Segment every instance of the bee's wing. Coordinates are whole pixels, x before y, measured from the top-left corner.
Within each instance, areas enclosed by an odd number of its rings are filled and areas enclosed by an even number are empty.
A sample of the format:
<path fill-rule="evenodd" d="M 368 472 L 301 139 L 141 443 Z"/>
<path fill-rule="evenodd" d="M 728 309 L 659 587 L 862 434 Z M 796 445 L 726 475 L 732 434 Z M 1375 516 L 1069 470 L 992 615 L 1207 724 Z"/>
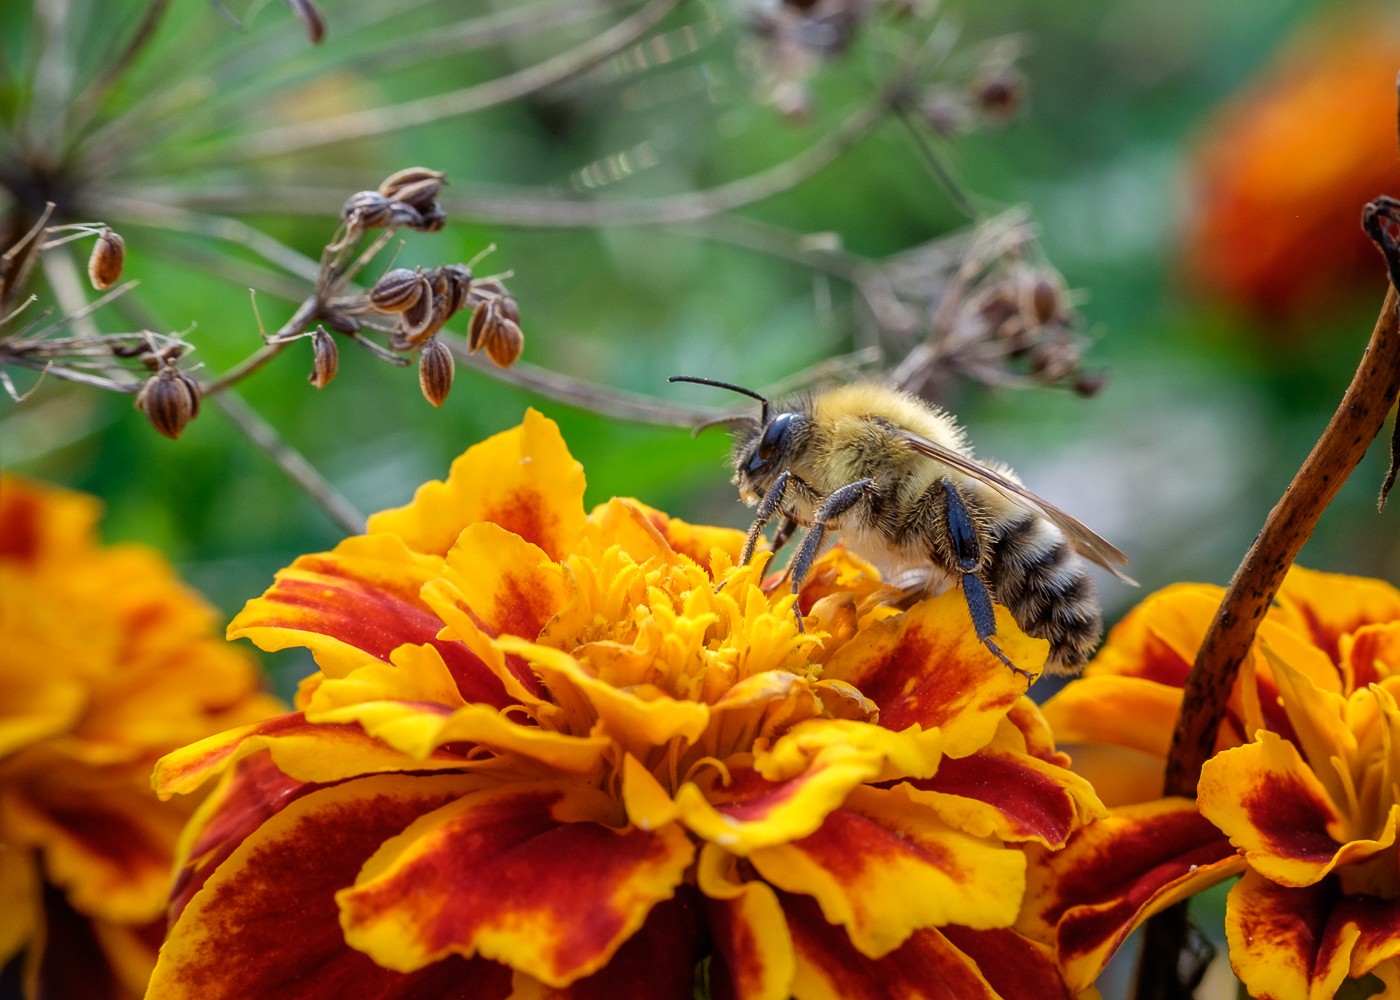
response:
<path fill-rule="evenodd" d="M 1138 584 L 1116 567 L 1128 565 L 1128 559 L 1122 551 L 1067 513 L 1032 493 L 1020 484 L 967 456 L 908 431 L 900 431 L 911 450 L 935 459 L 989 486 L 1010 502 L 1051 522 L 1063 532 L 1076 551 L 1129 584 Z"/>

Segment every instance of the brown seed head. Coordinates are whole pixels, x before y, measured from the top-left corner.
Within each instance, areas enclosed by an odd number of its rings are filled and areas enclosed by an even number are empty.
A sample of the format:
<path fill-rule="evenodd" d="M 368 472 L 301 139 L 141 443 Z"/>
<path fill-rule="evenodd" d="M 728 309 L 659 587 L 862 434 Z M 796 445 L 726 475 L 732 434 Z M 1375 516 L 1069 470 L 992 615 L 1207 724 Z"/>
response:
<path fill-rule="evenodd" d="M 400 315 L 399 325 L 390 345 L 399 350 L 410 349 L 421 345 L 440 330 L 450 316 L 447 299 L 443 296 L 434 294 L 428 289 L 413 307 Z"/>
<path fill-rule="evenodd" d="M 107 290 L 119 280 L 123 269 L 125 253 L 125 243 L 121 236 L 109 228 L 104 227 L 98 235 L 88 261 L 88 276 L 93 287 L 98 290 Z"/>
<path fill-rule="evenodd" d="M 187 424 L 198 415 L 200 403 L 200 390 L 194 378 L 171 363 L 166 365 L 147 379 L 136 397 L 135 405 L 145 413 L 149 421 L 158 432 L 171 439 L 177 439 Z"/>
<path fill-rule="evenodd" d="M 444 173 L 423 167 L 410 167 L 395 172 L 385 179 L 378 187 L 378 193 L 393 201 L 406 203 L 420 210 L 426 210 L 433 204 L 446 182 Z"/>
<path fill-rule="evenodd" d="M 378 192 L 372 191 L 362 191 L 351 195 L 344 204 L 342 211 L 342 219 L 351 224 L 364 229 L 383 227 L 390 222 L 393 203 Z"/>
<path fill-rule="evenodd" d="M 455 365 L 450 349 L 434 335 L 424 344 L 419 359 L 419 375 L 420 387 L 426 399 L 435 406 L 441 406 L 450 391 L 454 375 Z"/>
<path fill-rule="evenodd" d="M 338 368 L 338 349 L 332 335 L 323 328 L 319 326 L 312 335 L 313 351 L 313 368 L 309 378 L 310 384 L 318 389 L 324 388 L 334 377 Z"/>
<path fill-rule="evenodd" d="M 523 351 L 523 333 L 519 325 L 511 320 L 501 319 L 494 331 L 494 335 L 485 341 L 484 348 L 488 356 L 498 367 L 508 368 L 518 359 Z"/>
<path fill-rule="evenodd" d="M 420 272 L 403 268 L 396 268 L 385 273 L 372 288 L 369 293 L 369 303 L 378 311 L 388 313 L 401 313 L 413 306 L 421 298 L 424 286 Z"/>
<path fill-rule="evenodd" d="M 467 307 L 472 284 L 472 277 L 471 270 L 464 264 L 452 264 L 441 268 L 447 280 L 452 306 L 453 313 Z"/>

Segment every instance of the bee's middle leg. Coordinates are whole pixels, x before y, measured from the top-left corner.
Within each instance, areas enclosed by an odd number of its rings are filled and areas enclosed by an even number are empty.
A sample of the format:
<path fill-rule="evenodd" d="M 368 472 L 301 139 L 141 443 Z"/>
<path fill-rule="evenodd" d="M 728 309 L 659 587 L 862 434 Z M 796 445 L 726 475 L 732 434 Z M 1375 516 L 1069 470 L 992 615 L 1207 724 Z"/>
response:
<path fill-rule="evenodd" d="M 828 526 L 827 522 L 850 510 L 854 505 L 869 495 L 875 483 L 874 478 L 864 478 L 841 487 L 831 493 L 814 513 L 811 526 L 789 568 L 792 592 L 796 594 L 821 548 Z M 799 630 L 804 629 L 800 608 L 794 604 Z"/>
<path fill-rule="evenodd" d="M 1014 672 L 1033 680 L 1035 676 L 1014 664 L 1004 653 L 995 641 L 996 625 L 993 602 L 985 584 L 976 572 L 981 562 L 981 545 L 973 519 L 957 487 L 945 477 L 942 481 L 949 534 L 957 561 L 964 595 L 978 638 L 999 660 Z"/>

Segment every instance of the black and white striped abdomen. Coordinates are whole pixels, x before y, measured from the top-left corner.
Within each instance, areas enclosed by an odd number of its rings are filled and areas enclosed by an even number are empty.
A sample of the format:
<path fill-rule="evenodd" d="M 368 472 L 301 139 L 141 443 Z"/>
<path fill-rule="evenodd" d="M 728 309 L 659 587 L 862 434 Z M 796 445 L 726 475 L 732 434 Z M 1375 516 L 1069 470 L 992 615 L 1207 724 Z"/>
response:
<path fill-rule="evenodd" d="M 1042 518 L 1027 514 L 989 525 L 991 555 L 985 577 L 995 601 L 1006 607 L 1026 634 L 1047 640 L 1051 647 L 1046 671 L 1054 673 L 1077 673 L 1091 655 L 1102 633 L 1102 617 L 1086 561 L 1079 556 L 1057 526 Z"/>

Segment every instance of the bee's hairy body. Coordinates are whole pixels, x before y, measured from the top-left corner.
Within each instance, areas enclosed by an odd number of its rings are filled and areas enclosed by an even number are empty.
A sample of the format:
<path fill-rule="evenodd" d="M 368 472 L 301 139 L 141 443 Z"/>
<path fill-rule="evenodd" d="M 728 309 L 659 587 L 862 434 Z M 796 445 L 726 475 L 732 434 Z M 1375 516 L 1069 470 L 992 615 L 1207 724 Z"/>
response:
<path fill-rule="evenodd" d="M 865 483 L 839 513 L 826 512 L 825 526 L 840 530 L 847 548 L 879 567 L 889 580 L 932 591 L 960 581 L 967 592 L 980 581 L 1028 634 L 1047 640 L 1051 645 L 1047 671 L 1076 672 L 1089 657 L 1102 632 L 1101 616 L 1086 564 L 1057 525 L 1014 502 L 979 478 L 910 446 L 910 435 L 971 462 L 972 457 L 963 432 L 951 416 L 908 395 L 878 385 L 854 384 L 818 393 L 766 422 L 750 421 L 738 430 L 735 451 L 736 482 L 745 501 L 759 504 L 785 472 L 777 512 L 796 524 L 812 529 L 828 499 L 854 484 Z M 1003 478 L 1018 483 L 1008 468 L 988 466 Z M 967 594 L 976 621 L 975 594 Z"/>

